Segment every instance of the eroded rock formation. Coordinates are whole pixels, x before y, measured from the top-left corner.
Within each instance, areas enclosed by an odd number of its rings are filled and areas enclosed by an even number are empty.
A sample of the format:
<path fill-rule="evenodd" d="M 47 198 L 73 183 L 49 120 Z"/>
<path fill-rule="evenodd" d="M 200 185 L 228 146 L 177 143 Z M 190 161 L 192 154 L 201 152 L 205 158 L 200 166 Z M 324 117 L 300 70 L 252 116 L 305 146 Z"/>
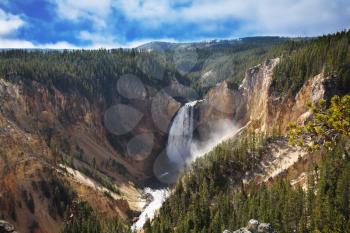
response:
<path fill-rule="evenodd" d="M 248 70 L 239 88 L 230 88 L 226 81 L 219 84 L 206 95 L 205 100 L 198 105 L 199 113 L 198 122 L 198 128 L 199 134 L 205 135 L 211 123 L 218 119 L 226 119 L 233 120 L 235 124 L 241 127 L 249 123 L 251 127 L 258 129 L 263 132 L 272 131 L 276 126 L 275 122 L 279 122 L 279 131 L 284 133 L 289 123 L 293 121 L 302 122 L 306 120 L 310 114 L 306 106 L 307 102 L 316 102 L 323 98 L 327 98 L 330 90 L 329 86 L 332 81 L 332 77 L 326 77 L 322 74 L 317 75 L 309 79 L 295 96 L 288 93 L 282 96 L 277 95 L 273 90 L 272 83 L 273 69 L 279 63 L 279 58 L 267 60 L 267 61 Z"/>

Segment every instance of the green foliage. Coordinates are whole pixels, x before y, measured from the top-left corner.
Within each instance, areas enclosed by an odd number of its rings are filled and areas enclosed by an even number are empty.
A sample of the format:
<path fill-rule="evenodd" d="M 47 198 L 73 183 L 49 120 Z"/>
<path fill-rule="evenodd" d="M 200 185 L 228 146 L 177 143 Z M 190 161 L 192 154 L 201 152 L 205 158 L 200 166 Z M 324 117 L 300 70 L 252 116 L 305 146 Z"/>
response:
<path fill-rule="evenodd" d="M 204 157 L 193 163 L 192 168 L 181 177 L 175 187 L 171 197 L 165 202 L 160 210 L 159 216 L 154 221 L 152 225 L 146 224 L 145 228 L 146 232 L 176 232 L 181 233 L 196 232 L 222 232 L 224 226 L 228 226 L 233 221 L 231 213 L 232 207 L 231 197 L 232 187 L 239 185 L 241 179 L 246 171 L 251 170 L 261 158 L 263 146 L 266 142 L 266 135 L 249 134 L 249 135 L 241 139 L 230 140 L 217 146 L 214 150 Z"/>
<path fill-rule="evenodd" d="M 48 51 L 10 50 L 0 51 L 0 77 L 13 81 L 23 80 L 24 81 L 33 80 L 41 83 L 49 87 L 54 87 L 64 92 L 78 91 L 90 100 L 98 99 L 98 97 L 105 96 L 107 100 L 111 100 L 115 90 L 117 80 L 124 74 L 132 74 L 137 76 L 144 83 L 158 88 L 167 86 L 171 79 L 175 78 L 182 82 L 187 80 L 179 74 L 167 68 L 165 63 L 158 59 L 157 54 L 151 53 L 144 53 L 133 50 L 124 50 L 120 49 L 114 50 L 101 50 Z M 162 76 L 160 78 L 154 76 L 158 73 L 150 69 L 156 67 Z M 153 61 L 149 65 L 147 61 Z"/>
<path fill-rule="evenodd" d="M 227 80 L 231 83 L 238 84 L 244 77 L 247 69 L 260 63 L 269 58 L 282 57 L 282 61 L 275 67 L 272 84 L 274 91 L 280 94 L 289 92 L 296 93 L 309 77 L 325 71 L 325 75 L 337 75 L 337 89 L 344 91 L 349 91 L 350 83 L 350 54 L 349 43 L 350 31 L 335 34 L 312 39 L 298 38 L 260 37 L 244 38 L 240 40 L 226 41 L 208 46 L 205 44 L 184 49 L 165 50 L 161 53 L 119 49 L 107 50 L 48 51 L 6 50 L 0 52 L 0 76 L 13 81 L 20 79 L 37 81 L 51 87 L 55 87 L 64 92 L 77 90 L 91 100 L 95 99 L 102 95 L 108 98 L 115 92 L 115 85 L 120 76 L 131 73 L 140 78 L 143 83 L 157 88 L 161 88 L 169 85 L 171 80 L 176 79 L 183 84 L 192 86 L 200 95 L 204 95 L 210 87 L 223 80 Z M 203 79 L 203 74 L 212 71 L 216 74 L 211 77 Z M 184 66 L 186 72 L 180 75 Z"/>
<path fill-rule="evenodd" d="M 124 223 L 118 219 L 113 220 L 111 219 L 107 219 L 103 218 L 98 214 L 85 202 L 77 203 L 73 212 L 72 215 L 67 222 L 62 231 L 62 233 L 130 233 L 130 228 Z"/>
<path fill-rule="evenodd" d="M 288 93 L 295 95 L 305 82 L 311 77 L 324 72 L 325 76 L 337 76 L 337 89 L 345 93 L 350 91 L 350 31 L 344 31 L 334 34 L 320 37 L 307 41 L 293 42 L 295 41 L 288 42 L 282 46 L 282 60 L 276 67 L 274 70 L 272 87 L 275 92 L 281 95 Z"/>
<path fill-rule="evenodd" d="M 76 196 L 76 195 L 72 188 L 65 182 L 61 179 L 54 175 L 53 179 L 49 183 L 51 195 L 50 194 L 51 199 L 50 200 L 50 206 L 54 207 L 55 208 L 50 208 L 50 214 L 54 216 L 55 216 L 56 211 L 59 215 L 59 216 L 63 217 L 65 212 L 66 212 L 72 201 Z"/>
<path fill-rule="evenodd" d="M 342 97 L 334 96 L 331 100 L 331 104 L 327 109 L 325 100 L 323 100 L 313 105 L 310 104 L 309 107 L 313 114 L 310 120 L 304 125 L 290 124 L 289 129 L 289 140 L 292 145 L 306 146 L 311 151 L 320 149 L 322 147 L 329 150 L 333 148 L 340 138 L 350 136 L 350 95 L 346 95 Z"/>
<path fill-rule="evenodd" d="M 237 167 L 233 167 L 224 160 L 218 160 L 217 164 L 214 169 L 195 168 L 183 177 L 177 184 L 173 193 L 163 206 L 158 217 L 151 223 L 145 225 L 145 233 L 195 233 L 199 232 L 216 233 L 222 233 L 224 229 L 238 229 L 246 224 L 249 219 L 254 218 L 262 222 L 269 222 L 277 232 L 284 233 L 296 232 L 301 233 L 328 232 L 350 232 L 350 181 L 348 177 L 350 173 L 350 156 L 345 144 L 350 142 L 341 141 L 334 150 L 330 151 L 324 157 L 320 167 L 312 165 L 308 173 L 308 180 L 305 190 L 298 186 L 293 188 L 284 178 L 278 178 L 271 186 L 261 185 L 252 187 L 248 190 L 242 189 L 235 191 L 230 189 L 230 185 L 222 185 L 224 181 L 228 181 Z M 222 179 L 214 179 L 216 171 Z M 209 163 L 209 167 L 214 166 Z"/>
<path fill-rule="evenodd" d="M 32 185 L 35 191 L 39 191 L 48 199 L 50 208 L 49 207 L 49 212 L 50 216 L 56 219 L 58 214 L 62 219 L 67 210 L 70 206 L 72 202 L 76 197 L 76 193 L 75 192 L 66 181 L 59 177 L 56 173 L 52 172 L 49 177 L 51 177 L 50 179 L 46 180 L 43 179 L 36 182 L 32 180 Z"/>
<path fill-rule="evenodd" d="M 244 78 L 247 69 L 260 63 L 269 58 L 274 58 L 282 55 L 284 59 L 276 69 L 274 81 L 277 90 L 281 87 L 289 87 L 291 83 L 297 82 L 300 87 L 306 78 L 295 78 L 301 76 L 293 71 L 300 67 L 290 68 L 291 63 L 300 58 L 294 58 L 295 54 L 304 53 L 305 47 L 310 46 L 315 43 L 308 43 L 306 39 L 295 39 L 275 37 L 254 37 L 223 42 L 209 46 L 205 45 L 182 50 L 178 47 L 174 50 L 166 50 L 161 53 L 153 52 L 142 52 L 135 50 L 124 50 L 120 49 L 106 50 L 102 49 L 98 50 L 54 51 L 6 50 L 0 52 L 0 76 L 12 81 L 23 80 L 34 80 L 50 87 L 54 87 L 65 92 L 78 91 L 92 101 L 104 95 L 108 101 L 112 101 L 111 95 L 115 93 L 115 86 L 118 79 L 124 74 L 133 74 L 140 78 L 143 83 L 159 89 L 168 86 L 174 78 L 184 85 L 191 85 L 200 95 L 204 95 L 211 87 L 224 80 L 236 85 Z M 342 41 L 342 47 L 334 52 L 338 62 L 343 62 L 347 57 L 342 54 L 338 56 L 338 52 L 347 44 Z M 347 63 L 343 63 L 342 77 L 347 75 Z M 203 74 L 212 71 L 216 74 L 208 78 L 203 79 Z M 319 66 L 314 66 L 312 73 L 317 73 Z M 284 86 L 286 74 L 289 81 Z"/>
<path fill-rule="evenodd" d="M 113 158 L 109 158 L 102 162 L 102 166 L 105 168 L 110 170 L 114 172 L 118 172 L 119 174 L 124 175 L 124 176 L 128 174 L 128 171 L 126 167 L 122 164 L 118 162 L 114 159 Z"/>
<path fill-rule="evenodd" d="M 197 56 L 195 56 L 195 65 L 187 75 L 192 82 L 191 85 L 201 94 L 205 93 L 219 82 L 226 80 L 233 84 L 237 84 L 241 82 L 245 76 L 246 70 L 260 63 L 269 58 L 274 58 L 279 55 L 280 49 L 274 49 L 290 39 L 289 38 L 273 37 L 253 37 L 251 38 L 245 38 L 235 41 L 224 41 L 215 46 L 205 46 L 196 49 Z M 203 79 L 203 73 L 212 72 L 216 73 L 212 77 Z"/>
<path fill-rule="evenodd" d="M 86 175 L 90 177 L 98 182 L 103 186 L 109 190 L 115 193 L 119 193 L 118 189 L 117 188 L 110 179 L 109 177 L 103 174 L 97 170 L 95 169 L 91 169 L 90 167 L 84 166 L 82 168 L 81 166 L 81 171 Z"/>

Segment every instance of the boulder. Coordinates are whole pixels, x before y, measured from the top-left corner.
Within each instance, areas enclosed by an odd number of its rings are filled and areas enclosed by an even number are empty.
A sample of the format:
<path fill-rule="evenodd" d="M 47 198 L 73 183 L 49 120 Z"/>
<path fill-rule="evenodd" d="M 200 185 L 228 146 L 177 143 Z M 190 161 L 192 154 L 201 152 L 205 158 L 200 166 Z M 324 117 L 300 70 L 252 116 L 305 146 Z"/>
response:
<path fill-rule="evenodd" d="M 270 223 L 259 223 L 259 221 L 254 219 L 250 219 L 246 227 L 241 228 L 238 230 L 232 232 L 228 230 L 226 230 L 222 233 L 276 233 L 273 229 Z"/>
<path fill-rule="evenodd" d="M 258 233 L 272 233 L 274 232 L 271 226 L 271 224 L 267 223 L 260 223 L 258 227 Z"/>
<path fill-rule="evenodd" d="M 249 220 L 249 221 L 246 228 L 248 229 L 246 230 L 248 230 L 255 233 L 258 229 L 259 223 L 259 221 L 254 219 L 253 219 Z"/>
<path fill-rule="evenodd" d="M 2 220 L 0 220 L 0 233 L 5 233 L 14 232 L 14 228 L 15 230 L 14 226 L 6 221 Z"/>

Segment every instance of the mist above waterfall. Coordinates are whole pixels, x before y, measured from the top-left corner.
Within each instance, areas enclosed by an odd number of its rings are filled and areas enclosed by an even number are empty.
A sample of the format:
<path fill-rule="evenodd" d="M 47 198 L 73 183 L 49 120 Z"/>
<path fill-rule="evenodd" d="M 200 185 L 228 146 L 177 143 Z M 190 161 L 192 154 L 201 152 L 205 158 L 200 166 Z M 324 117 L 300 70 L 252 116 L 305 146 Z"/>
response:
<path fill-rule="evenodd" d="M 238 130 L 233 121 L 228 119 L 222 119 L 210 122 L 209 121 L 208 128 L 209 135 L 205 135 L 206 140 L 197 140 L 193 138 L 194 126 L 194 108 L 199 101 L 194 101 L 186 104 L 179 110 L 172 124 L 169 134 L 168 142 L 166 150 L 167 155 L 170 160 L 178 165 L 178 167 L 182 168 L 191 164 L 195 159 L 204 155 L 212 150 L 217 145 L 223 141 L 235 135 Z"/>
<path fill-rule="evenodd" d="M 203 140 L 194 139 L 193 134 L 196 129 L 196 124 L 194 119 L 195 115 L 195 107 L 199 101 L 193 101 L 188 103 L 187 103 L 180 108 L 175 117 L 170 128 L 166 150 L 160 154 L 154 164 L 154 174 L 161 182 L 169 184 L 176 182 L 178 175 L 197 158 L 204 155 L 213 149 L 216 145 L 233 136 L 238 130 L 233 121 L 228 119 L 222 119 L 213 121 L 207 123 L 207 136 L 206 134 Z"/>
<path fill-rule="evenodd" d="M 196 159 L 204 155 L 212 150 L 216 146 L 222 142 L 232 137 L 237 133 L 239 129 L 236 126 L 233 121 L 226 119 L 221 119 L 223 120 L 218 120 L 210 123 L 209 129 L 209 135 L 206 135 L 207 139 L 202 141 L 198 140 L 193 140 L 191 144 L 191 154 L 190 161 L 188 162 L 192 162 Z"/>

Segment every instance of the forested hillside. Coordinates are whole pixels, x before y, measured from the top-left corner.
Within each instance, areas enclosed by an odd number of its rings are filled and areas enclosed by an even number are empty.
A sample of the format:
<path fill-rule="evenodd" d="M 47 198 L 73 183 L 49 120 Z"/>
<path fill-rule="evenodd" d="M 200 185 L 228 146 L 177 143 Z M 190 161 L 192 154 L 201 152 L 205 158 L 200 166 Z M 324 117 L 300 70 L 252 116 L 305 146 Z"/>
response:
<path fill-rule="evenodd" d="M 146 53 L 135 50 L 125 50 L 121 49 L 109 50 L 102 49 L 98 50 L 91 50 L 71 51 L 67 50 L 59 51 L 44 51 L 12 50 L 0 52 L 0 76 L 12 81 L 19 79 L 30 80 L 35 80 L 48 86 L 52 85 L 60 90 L 65 92 L 76 90 L 80 91 L 82 95 L 86 96 L 91 100 L 96 99 L 102 95 L 110 97 L 118 79 L 123 75 L 132 74 L 136 76 L 145 83 L 160 88 L 169 85 L 170 79 L 177 79 L 180 83 L 189 84 L 187 80 L 176 71 L 167 69 L 167 65 L 154 53 Z"/>
<path fill-rule="evenodd" d="M 107 94 L 111 87 L 119 77 L 125 74 L 134 74 L 144 82 L 160 87 L 168 85 L 172 77 L 187 85 L 191 85 L 200 93 L 204 93 L 218 82 L 226 80 L 237 85 L 244 78 L 244 74 L 247 69 L 270 58 L 282 57 L 282 62 L 275 68 L 273 85 L 275 91 L 282 94 L 290 91 L 295 94 L 307 79 L 323 71 L 328 75 L 337 75 L 339 79 L 338 88 L 343 91 L 348 91 L 349 62 L 350 58 L 349 45 L 349 32 L 344 31 L 339 33 L 311 39 L 303 38 L 259 37 L 243 38 L 239 40 L 182 44 L 166 44 L 158 43 L 142 46 L 138 49 L 126 50 L 121 49 L 86 51 L 49 51 L 5 50 L 0 52 L 0 75 L 11 79 L 18 77 L 39 81 L 47 85 L 51 84 L 62 90 L 77 89 L 87 96 L 91 98 L 95 95 Z M 146 48 L 151 48 L 154 52 L 146 52 Z"/>
<path fill-rule="evenodd" d="M 131 233 L 129 226 L 120 220 L 118 219 L 107 219 L 99 213 L 93 210 L 87 203 L 84 202 L 75 203 L 71 208 L 71 216 L 67 216 L 67 222 L 62 231 L 62 233 L 80 233 L 84 232 L 89 233 Z"/>
<path fill-rule="evenodd" d="M 180 233 L 195 232 L 221 233 L 225 229 L 237 229 L 252 218 L 271 223 L 274 229 L 281 233 L 298 232 L 349 232 L 350 226 L 350 208 L 349 204 L 350 192 L 350 181 L 346 178 L 350 175 L 349 128 L 350 115 L 349 110 L 349 95 L 339 101 L 333 100 L 331 109 L 338 105 L 339 111 L 329 111 L 321 117 L 316 115 L 322 123 L 321 125 L 306 126 L 306 131 L 311 133 L 311 140 L 318 140 L 319 136 L 314 136 L 309 128 L 313 127 L 317 130 L 327 129 L 338 135 L 331 149 L 320 143 L 319 151 L 307 155 L 311 161 L 307 174 L 307 184 L 303 187 L 299 185 L 292 186 L 290 180 L 280 177 L 273 181 L 269 185 L 264 183 L 258 185 L 242 186 L 242 177 L 244 173 L 255 168 L 264 149 L 264 144 L 275 139 L 267 136 L 246 135 L 245 137 L 224 143 L 218 146 L 204 158 L 196 161 L 191 168 L 179 180 L 175 187 L 172 195 L 163 206 L 158 216 L 152 223 L 148 223 L 145 228 L 145 233 L 182 232 Z M 337 119 L 344 120 L 341 128 Z M 316 153 L 320 160 L 312 160 Z M 305 132 L 305 140 L 308 140 Z"/>
<path fill-rule="evenodd" d="M 194 88 L 200 93 L 204 93 L 219 82 L 226 80 L 232 84 L 237 86 L 242 81 L 246 70 L 260 63 L 269 58 L 273 58 L 278 57 L 281 49 L 275 49 L 289 41 L 303 41 L 307 38 L 292 38 L 274 37 L 250 37 L 233 40 L 209 41 L 211 42 L 169 44 L 167 43 L 152 43 L 139 47 L 142 49 L 152 49 L 163 55 L 169 63 L 173 65 L 178 70 L 189 78 Z"/>
<path fill-rule="evenodd" d="M 280 64 L 274 69 L 273 86 L 273 90 L 280 95 L 284 95 L 289 93 L 295 95 L 304 83 L 310 78 L 320 73 L 324 72 L 325 76 L 335 76 L 337 80 L 337 88 L 340 92 L 345 93 L 350 91 L 350 32 L 349 30 L 330 35 L 327 35 L 309 40 L 296 42 L 290 41 L 285 43 L 281 46 L 275 48 L 275 54 L 279 49 L 282 56 Z"/>
<path fill-rule="evenodd" d="M 112 91 L 111 89 L 122 75 L 132 74 L 138 77 L 143 83 L 160 88 L 168 86 L 173 78 L 185 85 L 191 85 L 199 94 L 203 94 L 218 82 L 225 80 L 229 80 L 234 83 L 238 83 L 243 79 L 245 70 L 267 59 L 278 55 L 270 49 L 292 39 L 276 37 L 253 37 L 229 41 L 211 42 L 208 47 L 206 43 L 175 44 L 168 48 L 156 44 L 155 48 L 163 48 L 149 52 L 141 47 L 139 49 L 85 50 L 4 50 L 0 52 L 0 76 L 13 81 L 20 78 L 27 80 L 35 80 L 48 86 L 52 85 L 62 91 L 77 90 L 91 100 L 101 95 L 110 96 Z M 209 77 L 205 77 L 208 72 L 215 72 Z"/>

